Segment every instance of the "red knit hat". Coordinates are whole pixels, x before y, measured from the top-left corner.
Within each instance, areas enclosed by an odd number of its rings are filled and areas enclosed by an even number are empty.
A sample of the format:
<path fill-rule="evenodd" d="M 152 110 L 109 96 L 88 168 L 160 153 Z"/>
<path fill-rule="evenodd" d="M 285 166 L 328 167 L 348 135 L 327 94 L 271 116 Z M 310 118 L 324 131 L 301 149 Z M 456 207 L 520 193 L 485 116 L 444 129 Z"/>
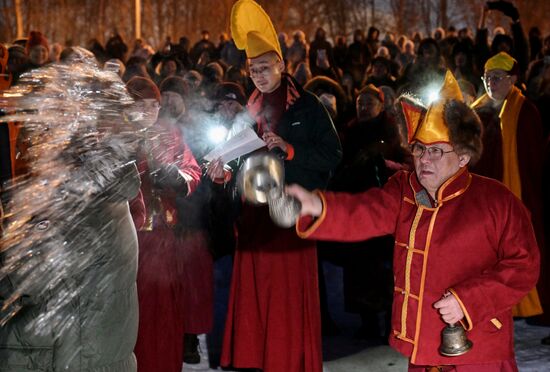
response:
<path fill-rule="evenodd" d="M 128 81 L 126 85 L 129 93 L 135 100 L 152 99 L 156 99 L 160 104 L 160 99 L 161 95 L 159 90 L 153 81 L 147 78 L 136 76 Z"/>
<path fill-rule="evenodd" d="M 26 48 L 25 50 L 27 55 L 28 55 L 31 48 L 38 45 L 42 45 L 43 46 L 49 51 L 49 47 L 47 38 L 39 31 L 30 31 L 30 33 L 26 44 Z"/>

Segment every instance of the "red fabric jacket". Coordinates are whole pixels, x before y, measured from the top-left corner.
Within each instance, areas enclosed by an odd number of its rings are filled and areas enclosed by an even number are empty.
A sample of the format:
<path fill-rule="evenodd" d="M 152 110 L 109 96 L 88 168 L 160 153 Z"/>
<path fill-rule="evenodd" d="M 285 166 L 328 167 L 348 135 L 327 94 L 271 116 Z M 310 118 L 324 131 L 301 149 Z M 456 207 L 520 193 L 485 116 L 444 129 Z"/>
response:
<path fill-rule="evenodd" d="M 184 174 L 187 181 L 188 191 L 190 193 L 196 189 L 200 181 L 201 171 L 190 149 L 187 145 L 180 130 L 174 125 L 160 119 L 152 129 L 150 135 L 151 141 L 142 150 L 138 160 L 138 169 L 140 173 L 142 182 L 141 193 L 144 208 L 133 207 L 132 212 L 139 215 L 134 215 L 134 221 L 141 221 L 142 217 L 138 214 L 145 213 L 150 213 L 153 207 L 151 181 L 148 172 L 150 171 L 148 161 L 152 161 L 158 165 L 165 164 L 176 164 Z M 177 221 L 177 216 L 175 203 L 176 193 L 168 190 L 163 190 L 160 196 L 161 202 L 161 210 L 158 216 L 164 220 L 162 221 L 170 226 L 174 226 Z M 136 204 L 136 199 L 132 203 L 132 207 Z M 161 221 L 155 221 L 156 226 Z M 148 155 L 144 154 L 148 151 Z"/>
<path fill-rule="evenodd" d="M 303 237 L 325 240 L 359 241 L 382 235 L 393 234 L 395 238 L 394 259 L 394 274 L 395 284 L 390 345 L 419 365 L 475 364 L 513 359 L 513 322 L 511 309 L 536 283 L 539 273 L 539 253 L 528 212 L 521 202 L 499 182 L 469 173 L 464 167 L 440 187 L 436 202 L 431 201 L 413 173 L 401 172 L 392 177 L 383 189 L 373 189 L 361 194 L 321 194 L 324 205 L 323 215 L 314 222 L 306 217 L 299 220 L 297 231 Z M 438 353 L 441 331 L 445 325 L 433 305 L 448 290 L 455 294 L 465 314 L 464 323 L 468 331 L 467 336 L 473 343 L 473 348 L 463 356 L 445 357 Z"/>

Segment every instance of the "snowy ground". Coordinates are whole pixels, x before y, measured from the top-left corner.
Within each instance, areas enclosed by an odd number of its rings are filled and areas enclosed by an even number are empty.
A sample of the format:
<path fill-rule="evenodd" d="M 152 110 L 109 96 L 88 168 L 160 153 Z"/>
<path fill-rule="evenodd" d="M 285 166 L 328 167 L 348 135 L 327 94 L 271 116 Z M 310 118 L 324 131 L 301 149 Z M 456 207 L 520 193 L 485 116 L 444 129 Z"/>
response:
<path fill-rule="evenodd" d="M 358 371 L 395 372 L 407 370 L 407 360 L 388 346 L 354 340 L 352 336 L 359 323 L 359 319 L 353 315 L 345 313 L 342 309 L 341 276 L 341 270 L 333 265 L 325 264 L 325 275 L 327 282 L 331 312 L 341 331 L 338 336 L 323 338 L 324 372 L 354 372 Z M 204 334 L 200 337 L 201 357 L 201 364 L 191 365 L 184 364 L 183 371 L 220 371 L 218 364 L 222 331 L 227 298 L 227 294 L 231 268 L 231 262 L 227 257 L 216 263 L 215 273 L 216 283 L 216 313 L 214 330 L 207 338 Z M 520 372 L 550 372 L 550 346 L 541 345 L 540 340 L 550 334 L 550 327 L 540 327 L 529 325 L 523 320 L 517 320 L 515 324 L 515 330 L 516 356 Z"/>

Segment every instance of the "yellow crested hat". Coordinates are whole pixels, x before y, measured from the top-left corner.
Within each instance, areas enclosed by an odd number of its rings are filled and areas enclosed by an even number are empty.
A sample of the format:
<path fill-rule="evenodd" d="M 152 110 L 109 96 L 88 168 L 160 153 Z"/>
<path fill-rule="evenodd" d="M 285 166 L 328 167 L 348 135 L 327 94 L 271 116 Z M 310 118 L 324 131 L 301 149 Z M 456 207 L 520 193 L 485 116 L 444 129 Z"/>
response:
<path fill-rule="evenodd" d="M 505 71 L 512 71 L 517 64 L 517 61 L 506 52 L 501 52 L 487 60 L 484 67 L 485 71 L 488 71 L 497 69 Z"/>
<path fill-rule="evenodd" d="M 404 101 L 401 102 L 405 119 L 407 124 L 408 134 L 408 142 L 411 143 L 417 141 L 421 142 L 427 145 L 435 143 L 450 142 L 449 131 L 444 118 L 444 111 L 447 100 L 452 99 L 463 102 L 463 97 L 457 81 L 451 72 L 447 69 L 443 85 L 440 89 L 438 99 L 432 102 L 427 109 L 418 105 Z"/>
<path fill-rule="evenodd" d="M 238 49 L 245 51 L 248 58 L 255 58 L 268 52 L 272 51 L 277 53 L 281 59 L 283 58 L 281 49 L 275 29 L 268 15 L 259 4 L 252 0 L 239 0 L 233 6 L 231 13 L 231 33 L 236 45 Z"/>

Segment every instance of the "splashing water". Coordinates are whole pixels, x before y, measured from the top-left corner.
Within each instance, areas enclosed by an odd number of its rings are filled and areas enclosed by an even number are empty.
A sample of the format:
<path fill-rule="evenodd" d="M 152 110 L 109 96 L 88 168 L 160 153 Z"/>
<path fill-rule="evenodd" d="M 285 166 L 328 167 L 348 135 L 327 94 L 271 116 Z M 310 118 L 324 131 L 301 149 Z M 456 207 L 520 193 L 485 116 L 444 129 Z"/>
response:
<path fill-rule="evenodd" d="M 130 244 L 125 248 L 116 246 L 120 226 L 117 216 L 121 204 L 127 212 L 127 200 L 130 194 L 138 192 L 139 181 L 133 160 L 142 133 L 127 119 L 133 108 L 133 101 L 128 94 L 124 84 L 114 72 L 101 70 L 87 50 L 76 48 L 68 64 L 55 64 L 23 74 L 18 85 L 0 94 L 0 109 L 6 113 L 0 120 L 20 122 L 24 143 L 28 146 L 26 160 L 29 172 L 4 189 L 11 199 L 5 207 L 4 235 L 0 239 L 1 258 L 0 277 L 0 327 L 8 322 L 27 306 L 40 304 L 38 313 L 29 320 L 26 328 L 37 335 L 62 334 L 80 321 L 75 315 L 75 303 L 115 290 L 112 282 L 125 275 L 134 276 L 137 257 L 137 245 Z"/>

